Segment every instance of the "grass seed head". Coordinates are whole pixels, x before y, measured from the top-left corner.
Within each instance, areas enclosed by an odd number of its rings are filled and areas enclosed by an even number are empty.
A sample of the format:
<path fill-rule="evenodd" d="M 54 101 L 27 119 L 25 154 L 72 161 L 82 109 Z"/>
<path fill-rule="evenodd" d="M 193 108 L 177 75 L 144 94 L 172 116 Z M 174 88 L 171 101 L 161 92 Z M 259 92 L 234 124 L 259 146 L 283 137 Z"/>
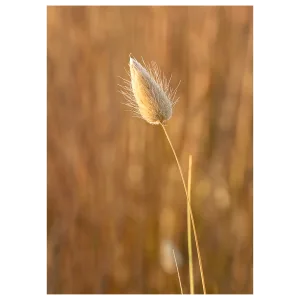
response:
<path fill-rule="evenodd" d="M 121 86 L 123 90 L 121 92 L 125 97 L 127 101 L 125 104 L 131 108 L 135 116 L 143 119 L 151 124 L 163 124 L 171 118 L 174 105 L 178 101 L 174 99 L 177 88 L 173 91 L 170 87 L 170 79 L 168 82 L 164 75 L 159 70 L 156 64 L 152 62 L 152 66 L 143 66 L 134 58 L 130 57 L 129 65 L 130 71 L 130 81 L 124 80 L 125 85 Z"/>

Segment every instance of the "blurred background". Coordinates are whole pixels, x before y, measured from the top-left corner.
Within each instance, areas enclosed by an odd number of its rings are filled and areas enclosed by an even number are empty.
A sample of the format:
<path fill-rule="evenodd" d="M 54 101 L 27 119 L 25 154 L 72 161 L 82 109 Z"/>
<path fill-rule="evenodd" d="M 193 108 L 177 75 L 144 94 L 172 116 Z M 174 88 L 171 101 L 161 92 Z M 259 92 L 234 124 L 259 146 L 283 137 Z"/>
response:
<path fill-rule="evenodd" d="M 171 85 L 174 89 L 180 82 L 177 94 L 180 98 L 166 127 L 182 166 L 187 182 L 189 153 L 193 156 L 193 170 L 191 198 L 203 263 L 207 292 L 213 294 L 253 294 L 253 58 L 253 7 L 110 7 L 47 7 L 47 238 L 47 281 L 48 293 L 153 294 L 171 294 L 180 293 L 172 249 L 175 249 L 184 292 L 189 293 L 186 198 L 175 160 L 162 128 L 133 117 L 121 103 L 125 100 L 118 90 L 122 81 L 119 76 L 128 79 L 127 73 L 130 53 L 140 61 L 142 56 L 146 62 L 155 61 L 168 78 L 172 75 Z M 195 293 L 203 293 L 196 251 L 193 247 Z"/>

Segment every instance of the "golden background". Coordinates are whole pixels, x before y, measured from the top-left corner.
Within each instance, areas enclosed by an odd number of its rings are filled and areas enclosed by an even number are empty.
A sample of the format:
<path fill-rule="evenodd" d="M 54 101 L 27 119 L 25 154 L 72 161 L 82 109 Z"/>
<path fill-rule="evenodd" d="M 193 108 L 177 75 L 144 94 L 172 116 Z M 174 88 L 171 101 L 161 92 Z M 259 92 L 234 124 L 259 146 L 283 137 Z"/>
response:
<path fill-rule="evenodd" d="M 125 100 L 118 90 L 122 80 L 117 76 L 126 77 L 130 53 L 140 61 L 142 56 L 146 62 L 155 61 L 168 78 L 172 75 L 171 85 L 174 89 L 181 80 L 177 94 L 180 98 L 166 127 L 180 160 L 187 181 L 189 153 L 193 155 L 192 203 L 204 268 L 207 293 L 253 293 L 253 66 L 253 7 L 120 7 L 48 7 L 47 26 L 47 200 L 47 279 L 48 293 L 118 293 L 165 294 L 180 293 L 172 248 L 176 250 L 184 292 L 189 294 L 186 211 L 185 194 L 175 160 L 161 127 L 152 125 L 134 117 L 121 102 Z M 195 293 L 203 293 L 195 248 L 193 248 Z"/>

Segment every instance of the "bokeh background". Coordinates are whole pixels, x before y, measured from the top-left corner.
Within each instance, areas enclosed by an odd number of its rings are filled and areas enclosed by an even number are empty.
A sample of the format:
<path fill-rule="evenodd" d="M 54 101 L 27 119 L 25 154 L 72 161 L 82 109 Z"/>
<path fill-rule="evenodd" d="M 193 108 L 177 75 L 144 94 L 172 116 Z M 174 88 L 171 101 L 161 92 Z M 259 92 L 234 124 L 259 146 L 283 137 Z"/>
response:
<path fill-rule="evenodd" d="M 168 78 L 172 75 L 171 85 L 175 88 L 180 80 L 177 96 L 181 98 L 167 127 L 187 180 L 189 154 L 193 155 L 192 204 L 203 261 L 207 292 L 215 294 L 253 293 L 253 64 L 253 7 L 110 7 L 47 7 L 47 156 L 47 279 L 48 293 L 155 294 L 172 294 L 180 292 L 172 251 L 175 247 L 184 292 L 189 293 L 187 242 L 186 198 L 175 160 L 161 127 L 149 125 L 144 121 L 133 117 L 121 103 L 125 98 L 118 92 L 122 77 L 128 78 L 125 71 L 128 67 L 130 53 L 141 61 L 141 56 L 146 62 L 155 61 Z M 193 251 L 194 261 L 195 293 L 203 293 L 195 247 Z"/>

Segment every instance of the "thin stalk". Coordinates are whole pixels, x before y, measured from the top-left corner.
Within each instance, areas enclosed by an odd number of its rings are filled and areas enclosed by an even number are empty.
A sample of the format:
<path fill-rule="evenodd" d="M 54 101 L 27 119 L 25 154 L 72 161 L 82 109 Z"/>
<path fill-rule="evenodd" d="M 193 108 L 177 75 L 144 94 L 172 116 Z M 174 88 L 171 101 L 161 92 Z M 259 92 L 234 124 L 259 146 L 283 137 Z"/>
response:
<path fill-rule="evenodd" d="M 192 248 L 192 243 L 191 224 L 191 217 L 190 219 L 188 207 L 187 205 L 187 221 L 188 241 L 188 247 L 189 265 L 189 269 L 190 289 L 190 293 L 193 294 L 194 294 L 194 284 L 193 267 Z M 190 155 L 189 158 L 189 163 L 188 182 L 188 195 L 191 203 L 191 189 L 192 169 L 192 155 Z"/>
<path fill-rule="evenodd" d="M 175 157 L 179 170 L 183 184 L 186 195 L 190 217 L 192 222 L 192 226 L 194 234 L 196 246 L 197 253 L 199 264 L 200 271 L 204 294 L 206 294 L 206 290 L 204 277 L 202 263 L 200 251 L 199 247 L 198 240 L 195 227 L 195 224 L 191 208 L 190 203 L 190 201 L 188 193 L 184 179 L 181 167 L 171 141 L 164 126 L 160 123 L 163 129 L 171 148 Z"/>
<path fill-rule="evenodd" d="M 178 267 L 176 258 L 175 253 L 173 248 L 173 253 L 176 266 L 178 277 L 180 287 L 181 293 L 182 295 L 183 293 L 183 291 L 181 282 L 180 275 Z"/>

